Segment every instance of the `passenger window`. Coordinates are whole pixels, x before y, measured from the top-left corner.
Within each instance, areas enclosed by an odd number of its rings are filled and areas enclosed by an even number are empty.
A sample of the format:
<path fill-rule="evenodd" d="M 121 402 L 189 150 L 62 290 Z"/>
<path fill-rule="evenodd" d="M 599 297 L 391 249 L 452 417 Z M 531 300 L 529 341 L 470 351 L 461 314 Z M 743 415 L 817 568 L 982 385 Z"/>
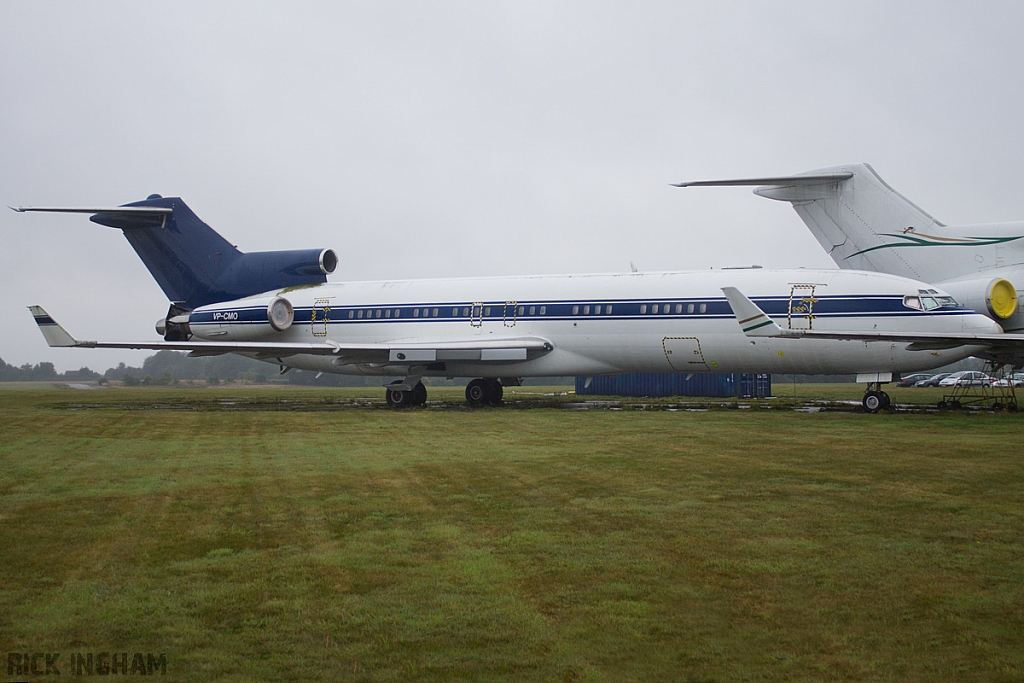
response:
<path fill-rule="evenodd" d="M 348 313 L 349 320 L 354 318 L 354 311 L 350 310 Z"/>
<path fill-rule="evenodd" d="M 694 310 L 694 303 L 693 305 L 692 303 L 687 305 L 687 313 L 693 314 Z"/>
<path fill-rule="evenodd" d="M 385 312 L 385 316 L 386 318 L 390 318 L 391 316 L 391 309 L 387 309 Z"/>
<path fill-rule="evenodd" d="M 675 313 L 678 314 L 682 313 L 682 304 L 676 304 L 675 307 Z"/>
<path fill-rule="evenodd" d="M 488 318 L 491 314 L 491 308 L 489 307 L 485 307 L 484 310 L 484 316 Z"/>
<path fill-rule="evenodd" d="M 584 315 L 589 315 L 590 313 L 590 308 L 592 308 L 588 305 L 585 305 L 584 308 Z"/>
<path fill-rule="evenodd" d="M 414 309 L 413 312 L 414 317 L 419 317 L 419 309 L 417 308 L 418 309 Z"/>
<path fill-rule="evenodd" d="M 381 316 L 381 310 L 377 308 L 375 317 L 378 318 L 382 317 Z"/>
<path fill-rule="evenodd" d="M 358 319 L 362 319 L 363 317 L 363 312 L 364 311 L 360 310 L 358 312 Z"/>
<path fill-rule="evenodd" d="M 657 314 L 659 311 L 659 305 L 657 304 L 653 304 L 652 308 L 652 312 L 653 314 Z"/>
<path fill-rule="evenodd" d="M 464 306 L 462 314 L 465 317 L 469 316 L 469 308 Z"/>
<path fill-rule="evenodd" d="M 535 306 L 531 306 L 530 308 L 529 306 L 529 315 L 531 316 L 535 315 L 536 308 Z"/>
<path fill-rule="evenodd" d="M 521 306 L 520 306 L 518 310 L 518 314 L 519 316 L 523 316 L 525 312 L 525 307 Z"/>
<path fill-rule="evenodd" d="M 423 310 L 423 317 L 429 317 L 429 309 L 425 308 Z"/>
<path fill-rule="evenodd" d="M 396 318 L 400 317 L 400 309 L 395 309 L 394 312 L 394 317 Z"/>
<path fill-rule="evenodd" d="M 640 313 L 642 314 L 646 314 L 647 310 L 647 305 L 645 304 L 641 304 L 640 309 Z"/>
<path fill-rule="evenodd" d="M 453 317 L 457 317 L 458 315 L 458 308 L 453 308 L 452 311 L 452 315 Z"/>
<path fill-rule="evenodd" d="M 432 313 L 433 315 L 433 317 L 438 317 L 439 310 L 436 308 L 434 308 Z"/>
<path fill-rule="evenodd" d="M 546 313 L 546 306 L 541 306 L 540 309 L 540 313 L 541 315 L 545 315 Z"/>
<path fill-rule="evenodd" d="M 572 314 L 574 315 L 578 315 L 579 311 L 579 306 L 573 306 L 572 310 Z"/>
<path fill-rule="evenodd" d="M 605 314 L 609 316 L 612 312 L 612 305 L 606 305 L 605 308 Z"/>
<path fill-rule="evenodd" d="M 701 303 L 699 308 L 699 312 L 701 313 L 705 313 L 707 308 L 707 306 L 705 303 Z"/>

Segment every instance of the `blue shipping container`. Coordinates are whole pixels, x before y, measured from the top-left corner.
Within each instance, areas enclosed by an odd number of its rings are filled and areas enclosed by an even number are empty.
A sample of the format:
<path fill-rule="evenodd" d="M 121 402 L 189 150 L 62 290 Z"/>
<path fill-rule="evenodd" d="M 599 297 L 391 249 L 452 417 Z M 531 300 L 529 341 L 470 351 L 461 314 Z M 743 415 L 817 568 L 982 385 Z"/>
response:
<path fill-rule="evenodd" d="M 688 375 L 681 373 L 635 373 L 604 377 L 576 377 L 576 394 L 642 397 L 687 396 L 726 397 L 739 396 L 763 397 L 771 395 L 771 379 L 769 374 L 696 374 Z"/>

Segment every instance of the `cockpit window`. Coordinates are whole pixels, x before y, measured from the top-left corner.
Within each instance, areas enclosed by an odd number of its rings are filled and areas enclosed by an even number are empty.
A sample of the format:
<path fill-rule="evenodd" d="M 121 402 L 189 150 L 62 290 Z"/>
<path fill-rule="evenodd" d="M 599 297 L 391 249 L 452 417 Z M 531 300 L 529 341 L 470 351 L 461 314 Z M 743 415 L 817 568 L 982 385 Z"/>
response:
<path fill-rule="evenodd" d="M 922 310 L 922 305 L 920 297 L 912 296 L 905 296 L 903 300 L 904 305 L 910 308 L 918 310 Z"/>
<path fill-rule="evenodd" d="M 929 294 L 922 289 L 921 296 L 905 296 L 902 303 L 910 309 L 929 311 L 943 307 L 957 307 L 960 305 L 951 296 L 939 294 Z"/>

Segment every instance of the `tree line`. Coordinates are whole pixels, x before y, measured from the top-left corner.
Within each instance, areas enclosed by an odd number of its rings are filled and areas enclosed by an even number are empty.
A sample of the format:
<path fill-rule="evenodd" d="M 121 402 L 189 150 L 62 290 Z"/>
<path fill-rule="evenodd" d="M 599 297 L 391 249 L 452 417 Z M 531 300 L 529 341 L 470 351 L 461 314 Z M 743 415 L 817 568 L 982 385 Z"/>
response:
<path fill-rule="evenodd" d="M 233 354 L 205 357 L 189 357 L 186 352 L 162 350 L 144 360 L 141 367 L 128 366 L 123 362 L 101 373 L 86 367 L 61 373 L 57 372 L 53 363 L 25 364 L 19 367 L 13 366 L 0 359 L 0 382 L 30 382 L 34 381 L 75 382 L 95 381 L 101 384 L 117 380 L 127 386 L 169 386 L 187 382 L 204 382 L 209 385 L 231 382 L 286 384 L 308 386 L 380 386 L 393 378 L 378 376 L 355 376 L 326 373 L 319 376 L 317 372 L 293 369 L 283 374 L 273 365 Z M 523 382 L 529 385 L 568 385 L 573 383 L 573 377 L 529 378 Z M 443 378 L 430 378 L 427 382 L 432 385 L 466 385 L 466 378 L 447 380 Z"/>
<path fill-rule="evenodd" d="M 318 379 L 315 372 L 292 370 L 283 375 L 272 365 L 232 354 L 211 357 L 189 358 L 186 352 L 163 350 L 145 359 L 141 367 L 128 366 L 123 362 L 101 373 L 86 367 L 58 374 L 52 362 L 14 366 L 0 360 L 0 382 L 30 381 L 97 381 L 101 383 L 116 381 L 129 385 L 150 385 L 165 386 L 187 381 L 200 381 L 210 384 L 239 381 L 260 384 L 270 382 L 285 384 L 329 386 L 375 386 L 381 383 L 381 377 L 365 377 L 324 374 Z"/>

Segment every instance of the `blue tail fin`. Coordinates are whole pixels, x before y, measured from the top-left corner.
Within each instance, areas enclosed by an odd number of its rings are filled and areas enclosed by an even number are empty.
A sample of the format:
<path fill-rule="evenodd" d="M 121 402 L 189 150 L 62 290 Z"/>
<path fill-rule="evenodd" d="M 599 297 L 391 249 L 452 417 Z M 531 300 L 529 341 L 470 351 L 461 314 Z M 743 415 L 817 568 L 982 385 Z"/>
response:
<path fill-rule="evenodd" d="M 285 287 L 326 282 L 327 276 L 337 267 L 337 257 L 331 249 L 298 250 L 243 253 L 205 224 L 180 198 L 152 195 L 145 200 L 111 210 L 99 210 L 89 219 L 99 224 L 120 229 L 174 306 L 189 310 L 207 304 L 230 300 Z M 138 211 L 145 208 L 163 209 L 162 213 Z"/>

